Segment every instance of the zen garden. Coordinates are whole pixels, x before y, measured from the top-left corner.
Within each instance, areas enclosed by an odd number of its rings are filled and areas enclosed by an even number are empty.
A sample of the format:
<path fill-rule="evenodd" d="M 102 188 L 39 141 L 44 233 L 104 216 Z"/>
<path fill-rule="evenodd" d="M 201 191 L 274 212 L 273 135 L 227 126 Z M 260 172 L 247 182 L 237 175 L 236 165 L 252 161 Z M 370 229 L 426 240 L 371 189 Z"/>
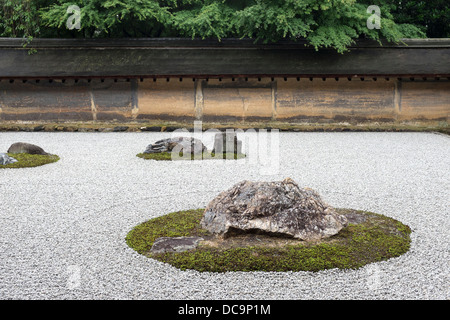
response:
<path fill-rule="evenodd" d="M 219 300 L 448 299 L 448 199 L 450 163 L 449 133 L 450 91 L 450 5 L 445 1 L 348 0 L 225 1 L 95 1 L 3 0 L 0 4 L 0 228 L 0 298 L 7 300 L 71 299 Z M 204 315 L 203 310 L 182 305 L 177 313 Z M 239 312 L 257 315 L 257 307 Z M 221 313 L 238 314 L 230 307 Z"/>

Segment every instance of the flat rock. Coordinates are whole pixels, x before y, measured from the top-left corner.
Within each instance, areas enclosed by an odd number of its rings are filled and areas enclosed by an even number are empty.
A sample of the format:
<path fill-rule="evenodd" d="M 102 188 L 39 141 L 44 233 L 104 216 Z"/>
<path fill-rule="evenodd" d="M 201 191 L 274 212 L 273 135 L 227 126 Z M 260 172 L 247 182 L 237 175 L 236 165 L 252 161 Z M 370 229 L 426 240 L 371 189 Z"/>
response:
<path fill-rule="evenodd" d="M 13 163 L 18 162 L 18 160 L 14 158 L 9 156 L 5 153 L 0 153 L 0 165 L 7 165 Z"/>
<path fill-rule="evenodd" d="M 351 210 L 348 212 L 343 213 L 347 219 L 348 223 L 355 224 L 359 224 L 363 223 L 367 220 L 367 216 L 363 214 L 362 214 L 355 210 Z"/>
<path fill-rule="evenodd" d="M 14 154 L 23 153 L 33 154 L 44 155 L 48 155 L 48 153 L 46 152 L 40 147 L 36 145 L 28 143 L 18 142 L 17 143 L 13 143 L 10 147 L 7 152 L 10 153 Z"/>
<path fill-rule="evenodd" d="M 177 252 L 182 252 L 194 249 L 199 245 L 197 244 L 204 239 L 200 237 L 160 237 L 155 240 L 153 245 L 150 251 L 154 253 Z"/>
<path fill-rule="evenodd" d="M 314 190 L 307 188 L 300 188 L 292 179 L 288 178 L 282 181 L 270 182 L 260 182 L 242 181 L 228 190 L 221 193 L 207 205 L 201 223 L 202 227 L 214 234 L 226 237 L 241 233 L 263 233 L 278 236 L 291 237 L 307 241 L 323 239 L 336 234 L 348 223 L 346 217 L 338 213 L 330 206 L 326 204 Z"/>
<path fill-rule="evenodd" d="M 200 154 L 208 149 L 204 145 L 201 140 L 190 137 L 173 137 L 175 138 L 170 138 L 159 140 L 152 144 L 148 145 L 144 153 L 151 153 L 172 152 L 173 150 L 184 153 L 196 154 Z"/>

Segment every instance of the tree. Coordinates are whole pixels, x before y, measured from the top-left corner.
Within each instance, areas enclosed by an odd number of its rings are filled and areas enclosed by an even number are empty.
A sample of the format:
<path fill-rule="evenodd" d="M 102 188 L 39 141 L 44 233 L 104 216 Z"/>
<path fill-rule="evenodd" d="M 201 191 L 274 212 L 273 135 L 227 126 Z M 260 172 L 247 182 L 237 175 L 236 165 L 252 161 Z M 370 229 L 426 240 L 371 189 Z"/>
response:
<path fill-rule="evenodd" d="M 38 1 L 24 0 L 21 1 L 17 0 L 2 0 L 0 3 L 0 36 L 7 37 L 31 37 L 39 33 L 39 27 L 38 6 Z"/>
<path fill-rule="evenodd" d="M 450 2 L 447 0 L 429 0 L 425 1 L 415 0 L 405 1 L 391 0 L 392 4 L 392 13 L 396 22 L 401 23 L 409 23 L 419 27 L 424 31 L 429 38 L 450 38 Z"/>
<path fill-rule="evenodd" d="M 398 41 L 402 38 L 424 37 L 427 30 L 435 26 L 430 18 L 424 22 L 417 17 L 413 18 L 402 11 L 407 2 L 396 0 L 158 0 L 59 0 L 55 3 L 47 0 L 0 0 L 8 4 L 2 8 L 11 8 L 12 3 L 24 5 L 26 10 L 20 9 L 27 18 L 14 18 L 10 11 L 3 9 L 2 14 L 7 17 L 6 22 L 0 28 L 0 36 L 71 37 L 97 38 L 112 37 L 183 37 L 220 39 L 225 38 L 251 38 L 261 42 L 272 42 L 284 39 L 295 40 L 304 39 L 317 49 L 325 47 L 333 48 L 342 53 L 357 38 L 366 38 L 378 40 Z M 81 11 L 81 30 L 68 30 L 65 23 L 71 14 L 66 12 L 69 5 L 77 5 Z M 366 23 L 371 13 L 367 11 L 368 5 L 377 4 L 381 10 L 381 29 L 368 29 Z M 441 15 L 449 9 L 444 0 L 432 0 L 443 4 L 434 15 Z M 409 1 L 418 4 L 425 1 Z"/>

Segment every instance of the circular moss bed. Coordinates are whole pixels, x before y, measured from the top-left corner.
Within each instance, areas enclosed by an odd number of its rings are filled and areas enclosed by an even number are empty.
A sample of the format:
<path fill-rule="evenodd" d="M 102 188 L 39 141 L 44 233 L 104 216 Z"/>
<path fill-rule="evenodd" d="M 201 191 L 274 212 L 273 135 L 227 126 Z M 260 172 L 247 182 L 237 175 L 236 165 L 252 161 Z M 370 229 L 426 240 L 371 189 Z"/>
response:
<path fill-rule="evenodd" d="M 140 153 L 136 156 L 147 160 L 170 161 L 175 160 L 173 161 L 180 160 L 204 160 L 225 159 L 229 159 L 233 160 L 241 159 L 247 156 L 244 154 L 225 153 L 221 156 L 217 156 L 213 153 L 204 152 L 204 153 L 196 155 L 192 155 L 185 157 L 180 153 L 178 158 L 172 159 L 172 152 L 162 152 L 160 153 Z"/>
<path fill-rule="evenodd" d="M 151 258 L 170 264 L 182 270 L 191 269 L 210 272 L 245 271 L 316 271 L 335 268 L 344 269 L 357 269 L 367 264 L 388 259 L 402 255 L 409 250 L 411 229 L 397 220 L 379 214 L 351 209 L 335 209 L 340 213 L 346 215 L 350 223 L 336 235 L 320 241 L 312 242 L 306 242 L 290 238 L 280 238 L 259 234 L 244 235 L 222 239 L 212 236 L 208 231 L 201 228 L 200 223 L 204 213 L 204 209 L 198 209 L 170 213 L 163 216 L 152 219 L 133 228 L 126 237 L 127 244 L 139 253 Z M 183 237 L 185 236 L 199 236 L 205 239 L 196 249 L 178 253 L 152 253 L 150 250 L 155 240 L 160 237 Z"/>
<path fill-rule="evenodd" d="M 7 153 L 11 157 L 16 158 L 17 162 L 5 165 L 0 165 L 0 169 L 7 168 L 18 168 L 35 167 L 44 165 L 50 163 L 56 162 L 61 159 L 56 155 L 42 155 L 22 153 L 17 154 Z"/>

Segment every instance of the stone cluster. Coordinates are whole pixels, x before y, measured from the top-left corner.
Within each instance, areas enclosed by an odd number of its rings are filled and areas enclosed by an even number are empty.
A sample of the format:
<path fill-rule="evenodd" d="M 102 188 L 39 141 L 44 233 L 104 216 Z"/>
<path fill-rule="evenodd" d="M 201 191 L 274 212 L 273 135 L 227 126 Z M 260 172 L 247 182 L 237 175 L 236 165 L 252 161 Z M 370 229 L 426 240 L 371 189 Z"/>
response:
<path fill-rule="evenodd" d="M 178 152 L 194 154 L 200 154 L 208 150 L 201 140 L 190 137 L 180 137 L 167 138 L 160 140 L 148 145 L 143 153 L 145 154 L 178 151 Z M 237 139 L 236 133 L 224 133 L 223 132 L 215 134 L 214 145 L 212 153 L 216 154 L 221 153 L 229 153 L 242 154 L 242 141 Z"/>
<path fill-rule="evenodd" d="M 149 153 L 156 153 L 177 151 L 178 152 L 194 154 L 200 154 L 208 149 L 206 148 L 200 140 L 190 137 L 173 137 L 175 138 L 170 138 L 159 140 L 152 144 L 148 145 L 144 153 L 148 154 Z"/>
<path fill-rule="evenodd" d="M 13 163 L 18 162 L 18 160 L 8 155 L 7 153 L 11 154 L 27 153 L 29 154 L 48 155 L 48 153 L 44 151 L 41 147 L 32 144 L 20 142 L 17 142 L 12 144 L 9 148 L 6 153 L 0 153 L 0 165 L 7 165 Z"/>

